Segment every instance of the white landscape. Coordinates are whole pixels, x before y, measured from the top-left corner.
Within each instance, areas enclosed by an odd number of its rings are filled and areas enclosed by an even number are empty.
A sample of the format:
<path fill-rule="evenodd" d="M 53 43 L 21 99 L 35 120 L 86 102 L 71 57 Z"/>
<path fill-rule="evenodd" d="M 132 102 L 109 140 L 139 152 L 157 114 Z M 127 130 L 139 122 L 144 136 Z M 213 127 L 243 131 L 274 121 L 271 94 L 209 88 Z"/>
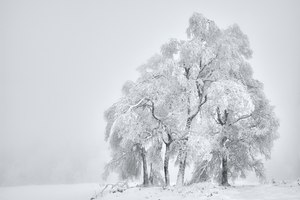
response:
<path fill-rule="evenodd" d="M 0 200 L 209 200 L 300 200 L 300 125 L 299 121 L 300 105 L 300 56 L 300 2 L 295 0 L 277 1 L 268 0 L 230 1 L 185 1 L 111 0 L 107 1 L 85 0 L 28 0 L 0 0 Z"/>
<path fill-rule="evenodd" d="M 167 188 L 157 187 L 152 187 L 146 188 L 133 186 L 122 192 L 110 193 L 107 191 L 100 194 L 104 186 L 96 184 L 81 184 L 59 185 L 20 186 L 18 187 L 0 187 L 0 199 L 3 200 L 66 200 L 66 199 L 73 200 L 89 200 L 97 194 L 99 199 L 108 200 L 179 200 L 183 199 L 190 200 L 247 200 L 299 200 L 300 194 L 300 181 L 279 181 L 281 182 L 269 184 L 253 184 L 240 183 L 230 187 L 224 187 L 211 183 L 201 183 L 179 188 L 172 186 Z"/>

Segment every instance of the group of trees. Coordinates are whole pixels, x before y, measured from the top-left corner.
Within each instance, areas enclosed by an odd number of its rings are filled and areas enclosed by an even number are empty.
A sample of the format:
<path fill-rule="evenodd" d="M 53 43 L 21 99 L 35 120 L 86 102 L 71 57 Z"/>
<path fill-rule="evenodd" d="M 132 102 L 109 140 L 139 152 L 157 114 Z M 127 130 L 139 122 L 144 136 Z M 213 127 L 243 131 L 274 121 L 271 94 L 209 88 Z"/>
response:
<path fill-rule="evenodd" d="M 263 158 L 270 158 L 270 153 L 273 141 L 277 136 L 277 131 L 279 124 L 272 107 L 264 95 L 262 83 L 254 79 L 251 66 L 247 61 L 252 55 L 247 36 L 240 29 L 237 25 L 233 25 L 224 30 L 218 28 L 214 22 L 195 12 L 189 20 L 189 25 L 187 29 L 187 40 L 180 40 L 172 39 L 161 47 L 161 53 L 153 56 L 147 63 L 138 68 L 140 76 L 135 82 L 129 81 L 123 85 L 123 97 L 105 112 L 105 117 L 107 122 L 105 139 L 109 142 L 112 152 L 112 159 L 106 166 L 105 175 L 112 171 L 117 172 L 121 179 L 132 179 L 143 175 L 143 185 L 155 184 L 170 185 L 169 164 L 170 159 L 175 159 L 178 166 L 177 185 L 181 187 L 184 183 L 185 170 L 187 165 L 194 167 L 191 183 L 213 179 L 217 180 L 223 185 L 228 185 L 228 178 L 246 177 L 246 171 L 254 170 L 258 177 L 263 178 L 264 174 Z"/>

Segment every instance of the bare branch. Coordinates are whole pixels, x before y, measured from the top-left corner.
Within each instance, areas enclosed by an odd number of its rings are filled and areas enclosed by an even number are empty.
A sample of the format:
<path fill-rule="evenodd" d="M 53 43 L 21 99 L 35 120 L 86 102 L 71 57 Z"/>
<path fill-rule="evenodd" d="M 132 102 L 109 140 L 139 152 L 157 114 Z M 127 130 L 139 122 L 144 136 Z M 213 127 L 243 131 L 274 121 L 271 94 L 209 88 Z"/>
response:
<path fill-rule="evenodd" d="M 126 182 L 119 182 L 115 184 L 106 184 L 104 187 L 98 194 L 96 192 L 95 195 L 90 199 L 92 200 L 97 199 L 99 196 L 99 194 L 101 198 L 102 197 L 104 193 L 104 192 L 109 186 L 111 187 L 110 192 L 116 192 L 114 191 L 121 192 L 122 192 L 129 188 L 127 180 Z"/>

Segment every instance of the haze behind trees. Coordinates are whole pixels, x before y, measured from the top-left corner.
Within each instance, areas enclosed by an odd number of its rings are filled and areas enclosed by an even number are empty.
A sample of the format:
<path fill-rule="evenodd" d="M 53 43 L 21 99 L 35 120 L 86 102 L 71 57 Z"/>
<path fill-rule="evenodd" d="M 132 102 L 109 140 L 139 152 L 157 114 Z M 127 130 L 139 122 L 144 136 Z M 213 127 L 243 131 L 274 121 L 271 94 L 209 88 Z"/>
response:
<path fill-rule="evenodd" d="M 127 1 L 71 1 L 6 1 L 0 1 L 0 22 L 1 26 L 0 37 L 0 88 L 1 92 L 0 105 L 0 161 L 1 184 L 27 184 L 79 182 L 86 181 L 98 182 L 105 163 L 108 159 L 109 151 L 103 139 L 105 125 L 102 113 L 121 96 L 121 88 L 126 80 L 136 80 L 138 76 L 136 68 L 146 61 L 152 54 L 160 51 L 160 46 L 171 38 L 185 39 L 186 35 L 187 20 L 193 12 L 201 12 L 207 17 L 214 20 L 220 28 L 225 28 L 234 23 L 238 23 L 242 31 L 248 35 L 254 57 L 250 61 L 254 73 L 254 77 L 264 83 L 264 90 L 280 120 L 280 139 L 275 142 L 271 160 L 266 163 L 268 178 L 294 179 L 300 176 L 299 135 L 298 113 L 300 108 L 299 79 L 299 68 L 300 36 L 298 1 L 226 1 L 195 1 L 185 2 L 165 1 L 161 2 Z"/>

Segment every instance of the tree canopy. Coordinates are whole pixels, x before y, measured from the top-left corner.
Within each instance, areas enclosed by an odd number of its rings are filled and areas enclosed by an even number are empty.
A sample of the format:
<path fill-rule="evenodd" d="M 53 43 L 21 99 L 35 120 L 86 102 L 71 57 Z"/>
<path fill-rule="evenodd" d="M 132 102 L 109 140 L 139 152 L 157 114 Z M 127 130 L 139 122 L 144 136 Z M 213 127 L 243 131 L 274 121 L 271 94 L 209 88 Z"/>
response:
<path fill-rule="evenodd" d="M 161 46 L 161 52 L 153 56 L 144 64 L 138 68 L 140 75 L 136 81 L 127 81 L 123 87 L 123 96 L 105 112 L 105 118 L 107 122 L 105 139 L 110 143 L 112 154 L 112 160 L 107 164 L 105 174 L 107 175 L 112 170 L 117 171 L 122 179 L 138 178 L 143 170 L 143 185 L 162 183 L 161 171 L 164 171 L 164 185 L 170 185 L 169 169 L 169 159 L 175 159 L 178 166 L 177 185 L 184 185 L 185 168 L 189 164 L 195 165 L 190 183 L 212 179 L 216 179 L 223 185 L 229 185 L 228 178 L 245 177 L 247 171 L 253 170 L 259 178 L 264 178 L 263 156 L 269 159 L 273 142 L 278 136 L 277 130 L 280 125 L 272 107 L 263 92 L 263 84 L 254 78 L 251 66 L 248 61 L 252 55 L 248 38 L 240 29 L 238 25 L 233 25 L 224 30 L 219 28 L 215 23 L 198 13 L 194 13 L 189 20 L 189 25 L 186 31 L 187 35 L 187 40 L 171 39 Z"/>

